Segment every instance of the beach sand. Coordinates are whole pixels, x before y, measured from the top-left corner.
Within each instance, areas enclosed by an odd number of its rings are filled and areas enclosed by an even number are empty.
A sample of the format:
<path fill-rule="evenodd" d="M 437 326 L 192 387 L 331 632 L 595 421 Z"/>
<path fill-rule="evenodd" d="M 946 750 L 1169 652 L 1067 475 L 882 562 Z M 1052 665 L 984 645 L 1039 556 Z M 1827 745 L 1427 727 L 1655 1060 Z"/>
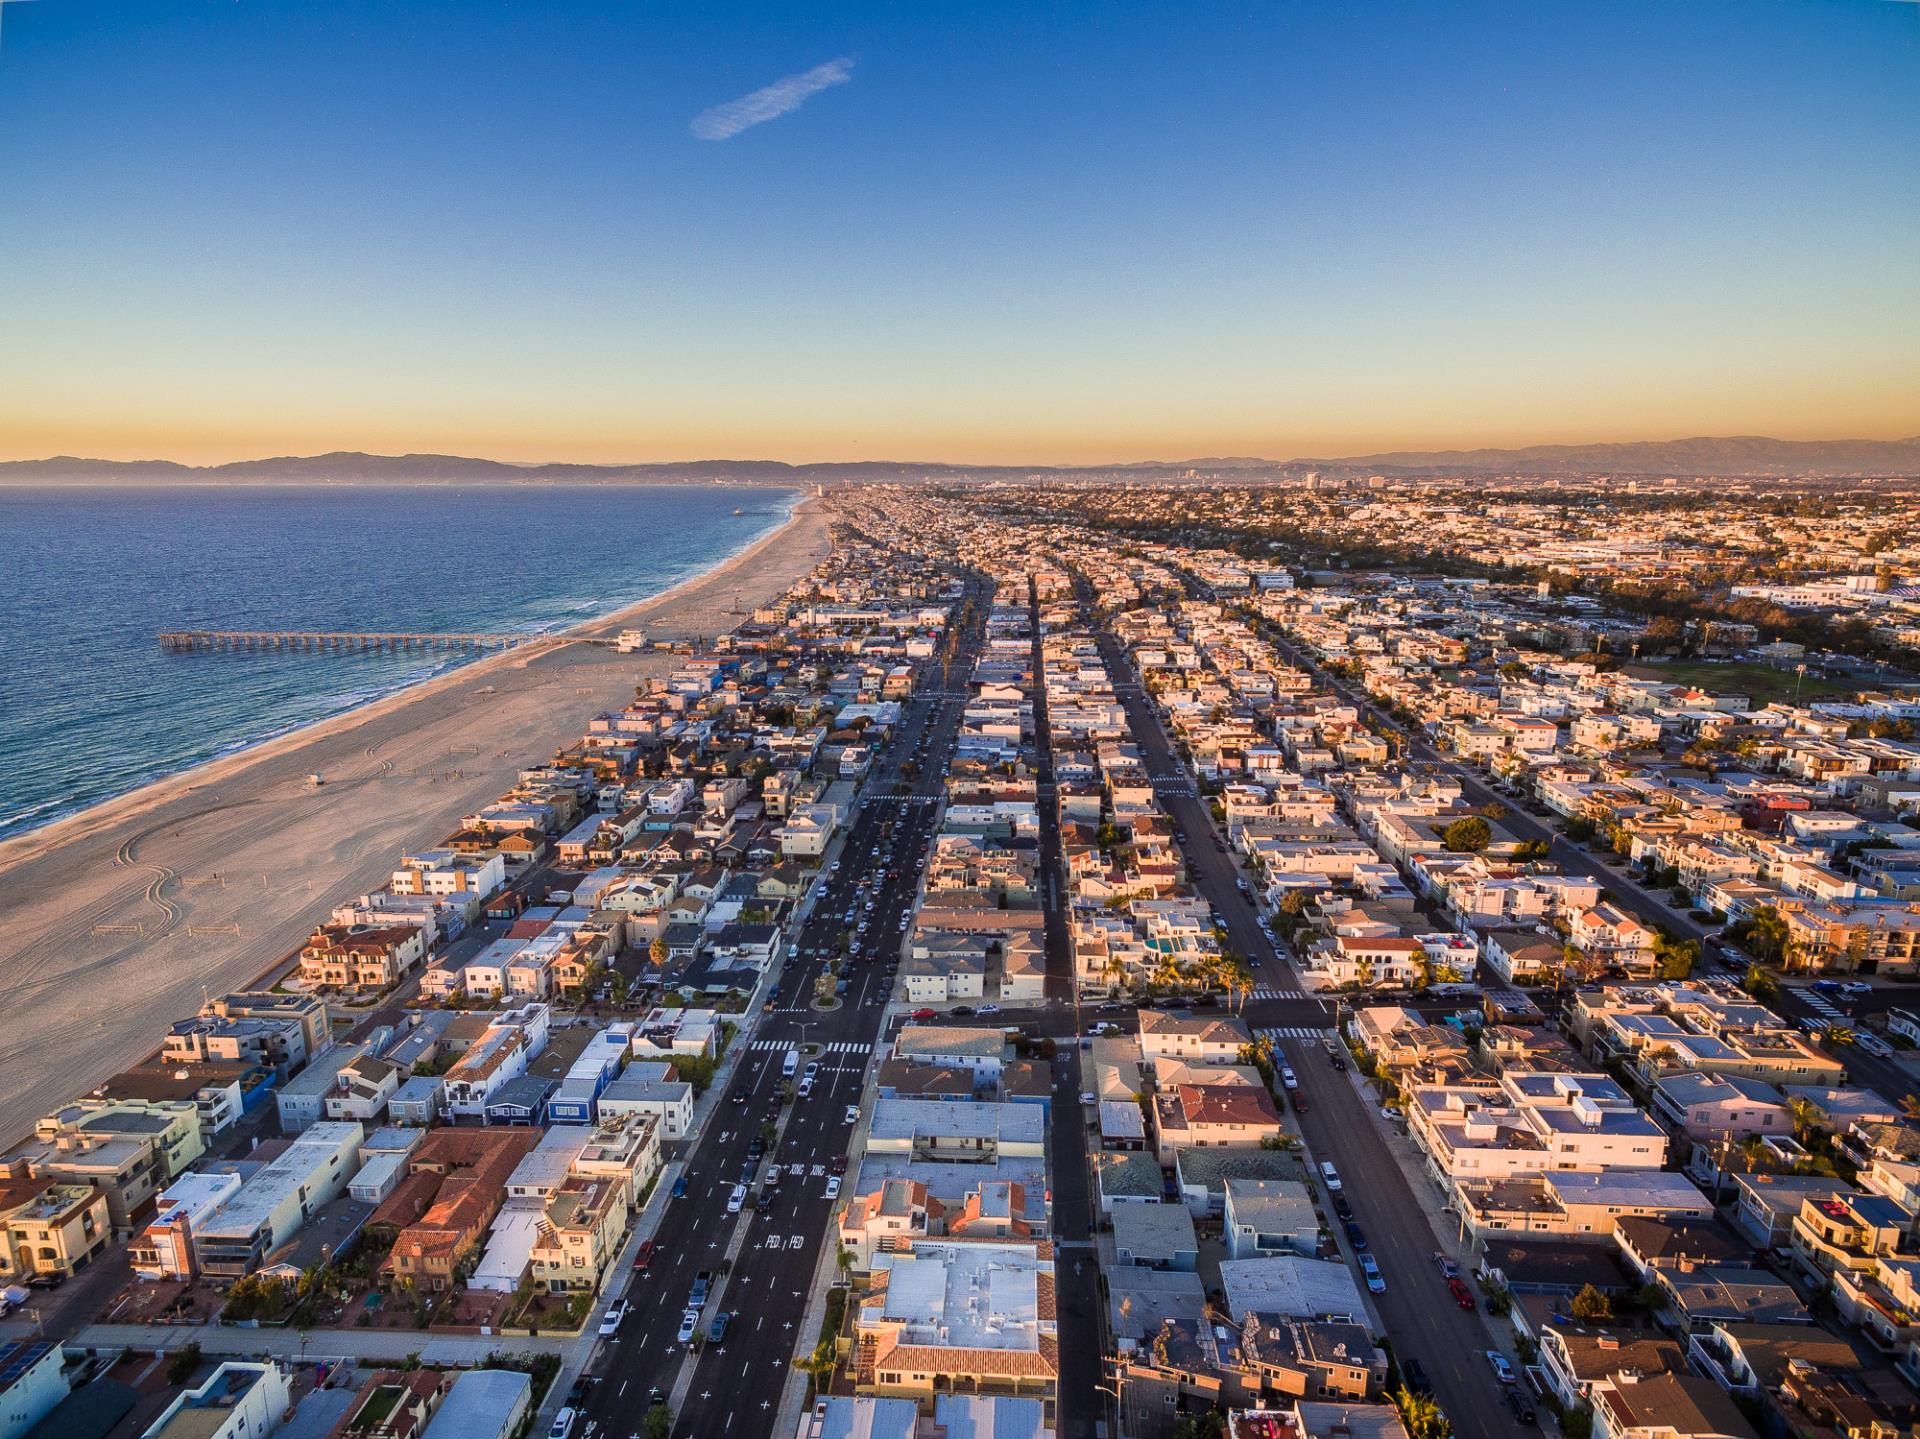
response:
<path fill-rule="evenodd" d="M 562 644 L 501 652 L 358 709 L 165 779 L 0 845 L 0 1142 L 25 1137 L 40 1116 L 153 1052 L 171 1023 L 196 1013 L 204 996 L 246 985 L 290 955 L 334 906 L 382 885 L 403 854 L 434 845 L 531 767 L 580 736 L 592 715 L 625 703 L 638 683 L 673 666 L 668 654 L 620 654 L 606 646 Z M 789 522 L 729 561 L 650 600 L 580 626 L 570 634 L 603 636 L 637 624 L 652 638 L 716 637 L 809 571 L 830 549 L 828 514 L 819 500 L 799 504 Z M 311 772 L 326 778 L 318 790 L 305 784 Z"/>

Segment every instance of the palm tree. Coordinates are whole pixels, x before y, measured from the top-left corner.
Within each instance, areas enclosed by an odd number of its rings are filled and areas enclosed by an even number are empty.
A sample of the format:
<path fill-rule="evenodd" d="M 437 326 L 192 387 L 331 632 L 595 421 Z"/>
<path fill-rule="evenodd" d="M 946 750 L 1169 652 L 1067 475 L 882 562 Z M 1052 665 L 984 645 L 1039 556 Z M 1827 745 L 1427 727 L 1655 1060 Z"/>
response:
<path fill-rule="evenodd" d="M 1219 967 L 1220 979 L 1233 999 L 1236 1013 L 1242 1012 L 1247 995 L 1254 986 L 1255 977 L 1244 959 L 1236 954 L 1223 958 Z"/>

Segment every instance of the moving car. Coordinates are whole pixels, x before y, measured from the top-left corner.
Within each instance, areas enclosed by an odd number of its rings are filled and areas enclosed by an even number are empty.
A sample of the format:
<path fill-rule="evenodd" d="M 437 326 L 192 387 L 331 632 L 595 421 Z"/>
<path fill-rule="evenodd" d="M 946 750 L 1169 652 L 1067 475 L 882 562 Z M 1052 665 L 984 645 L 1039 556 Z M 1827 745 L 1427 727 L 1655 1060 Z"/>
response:
<path fill-rule="evenodd" d="M 678 1342 L 685 1343 L 691 1341 L 697 1331 L 699 1323 L 699 1313 L 697 1309 L 689 1308 L 684 1311 L 681 1320 L 677 1333 Z"/>
<path fill-rule="evenodd" d="M 827 1179 L 825 1191 L 825 1198 L 830 1201 L 836 1199 L 840 1191 L 842 1181 L 839 1177 L 834 1176 Z"/>
<path fill-rule="evenodd" d="M 726 1212 L 730 1214 L 737 1214 L 741 1212 L 747 1193 L 745 1184 L 736 1184 L 730 1193 L 726 1208 Z"/>
<path fill-rule="evenodd" d="M 627 1303 L 622 1299 L 612 1304 L 605 1312 L 600 1323 L 598 1332 L 601 1337 L 610 1337 L 616 1334 L 628 1311 Z"/>
<path fill-rule="evenodd" d="M 710 1324 L 707 1335 L 708 1342 L 714 1344 L 720 1343 L 724 1338 L 733 1315 L 732 1311 L 720 1311 Z"/>
<path fill-rule="evenodd" d="M 860 1118 L 860 1107 L 856 1104 L 850 1104 L 846 1106 L 844 1117 L 844 1123 L 850 1126 L 856 1125 Z"/>

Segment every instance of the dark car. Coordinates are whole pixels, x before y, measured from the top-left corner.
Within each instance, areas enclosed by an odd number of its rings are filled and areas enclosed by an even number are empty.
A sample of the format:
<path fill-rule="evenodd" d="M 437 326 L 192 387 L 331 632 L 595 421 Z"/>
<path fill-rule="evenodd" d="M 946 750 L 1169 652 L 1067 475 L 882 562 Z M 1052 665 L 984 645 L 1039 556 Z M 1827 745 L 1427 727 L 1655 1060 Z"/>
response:
<path fill-rule="evenodd" d="M 952 1008 L 948 1013 L 954 1017 L 971 1017 L 975 1012 L 973 1007 L 965 1005 L 959 1005 Z"/>
<path fill-rule="evenodd" d="M 1337 1215 L 1344 1221 L 1353 1219 L 1353 1211 L 1350 1204 L 1343 1194 L 1334 1193 L 1331 1201 Z"/>
<path fill-rule="evenodd" d="M 1431 1384 L 1422 1365 L 1418 1359 L 1409 1357 L 1401 1362 L 1401 1375 L 1406 1388 L 1415 1393 L 1425 1394 L 1431 1392 Z"/>
<path fill-rule="evenodd" d="M 722 1311 L 715 1316 L 709 1327 L 707 1339 L 710 1344 L 717 1344 L 723 1341 L 732 1317 L 732 1311 Z"/>
<path fill-rule="evenodd" d="M 1332 1065 L 1337 1071 L 1344 1072 L 1348 1069 L 1347 1061 L 1341 1056 L 1337 1054 L 1330 1055 L 1330 1061 Z"/>
<path fill-rule="evenodd" d="M 1537 1413 L 1518 1388 L 1510 1388 L 1505 1393 L 1505 1401 L 1517 1420 L 1522 1423 L 1531 1425 L 1537 1422 Z"/>
<path fill-rule="evenodd" d="M 1350 1219 L 1344 1222 L 1344 1230 L 1353 1248 L 1357 1250 L 1366 1250 L 1369 1246 L 1364 1232 L 1357 1222 Z"/>
<path fill-rule="evenodd" d="M 687 1191 L 687 1181 L 684 1176 L 675 1179 L 670 1192 L 672 1199 L 681 1199 L 686 1197 Z"/>

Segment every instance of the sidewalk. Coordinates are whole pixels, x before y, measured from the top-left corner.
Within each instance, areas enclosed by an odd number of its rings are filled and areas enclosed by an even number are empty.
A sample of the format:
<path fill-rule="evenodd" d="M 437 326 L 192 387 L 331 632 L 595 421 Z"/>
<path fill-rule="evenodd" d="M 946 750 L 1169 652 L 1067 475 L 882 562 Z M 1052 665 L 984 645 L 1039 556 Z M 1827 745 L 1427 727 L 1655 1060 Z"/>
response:
<path fill-rule="evenodd" d="M 206 1355 L 245 1358 L 271 1357 L 309 1362 L 327 1359 L 401 1361 L 416 1355 L 423 1361 L 470 1366 L 498 1353 L 517 1354 L 558 1353 L 565 1358 L 573 1347 L 591 1344 L 591 1330 L 585 1338 L 505 1336 L 440 1336 L 423 1331 L 360 1329 L 300 1330 L 293 1327 L 249 1329 L 212 1324 L 200 1326 L 88 1325 L 67 1342 L 67 1347 L 106 1352 L 168 1353 L 197 1344 Z"/>

